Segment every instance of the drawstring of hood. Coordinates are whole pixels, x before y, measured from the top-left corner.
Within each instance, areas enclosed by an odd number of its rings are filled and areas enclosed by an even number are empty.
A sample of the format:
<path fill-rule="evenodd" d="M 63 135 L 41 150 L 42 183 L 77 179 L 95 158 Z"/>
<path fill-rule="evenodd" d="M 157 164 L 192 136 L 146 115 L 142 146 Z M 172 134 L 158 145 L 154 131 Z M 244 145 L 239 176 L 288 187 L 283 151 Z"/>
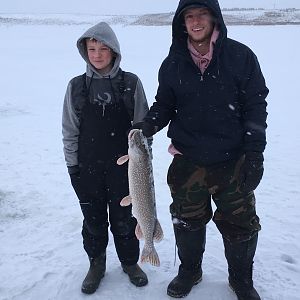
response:
<path fill-rule="evenodd" d="M 216 58 L 217 56 L 217 74 L 219 78 L 220 75 L 220 58 L 218 54 L 217 54 Z"/>
<path fill-rule="evenodd" d="M 89 84 L 87 88 L 87 95 L 89 95 L 90 89 L 94 75 L 96 73 L 92 72 L 92 76 L 90 78 Z"/>
<path fill-rule="evenodd" d="M 111 76 L 109 75 L 108 77 L 110 84 L 111 91 L 114 99 L 115 104 L 117 102 L 117 98 L 112 84 Z"/>
<path fill-rule="evenodd" d="M 219 38 L 219 43 L 220 43 L 217 48 L 216 46 L 214 50 L 217 62 L 216 61 L 217 65 L 217 75 L 219 78 L 220 74 L 220 65 L 221 67 L 220 60 L 220 52 L 222 51 L 220 51 L 223 46 L 224 41 L 224 37 L 220 39 Z"/>
<path fill-rule="evenodd" d="M 180 70 L 180 66 L 178 62 L 177 70 L 179 79 L 179 83 L 181 86 L 182 82 L 181 77 L 180 74 L 181 76 Z"/>

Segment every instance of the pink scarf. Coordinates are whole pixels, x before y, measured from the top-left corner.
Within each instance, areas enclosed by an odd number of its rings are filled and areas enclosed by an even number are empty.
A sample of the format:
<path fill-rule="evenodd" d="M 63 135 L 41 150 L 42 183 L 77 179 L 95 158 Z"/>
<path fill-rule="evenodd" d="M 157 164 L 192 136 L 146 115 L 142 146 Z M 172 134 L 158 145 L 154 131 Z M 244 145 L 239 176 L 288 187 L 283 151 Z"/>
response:
<path fill-rule="evenodd" d="M 187 45 L 191 55 L 194 62 L 199 68 L 199 70 L 200 68 L 202 75 L 208 66 L 212 58 L 213 54 L 213 49 L 217 39 L 219 35 L 219 32 L 215 25 L 215 27 L 211 37 L 209 52 L 204 55 L 203 55 L 196 50 L 192 44 L 189 38 L 188 37 Z"/>

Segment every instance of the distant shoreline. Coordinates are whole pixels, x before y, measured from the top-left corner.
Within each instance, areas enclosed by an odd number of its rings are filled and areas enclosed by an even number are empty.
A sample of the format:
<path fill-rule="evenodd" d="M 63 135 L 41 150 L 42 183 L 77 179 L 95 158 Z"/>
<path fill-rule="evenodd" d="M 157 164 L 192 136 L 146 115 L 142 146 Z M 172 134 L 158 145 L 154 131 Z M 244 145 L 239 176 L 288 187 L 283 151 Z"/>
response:
<path fill-rule="evenodd" d="M 170 26 L 175 12 L 165 13 L 146 14 L 136 15 L 100 15 L 78 14 L 5 14 L 0 12 L 0 25 L 12 26 L 15 25 L 55 25 L 59 26 L 80 25 L 90 25 L 94 24 L 100 20 L 105 21 L 112 25 L 120 24 L 126 26 L 132 26 L 136 25 L 147 26 Z M 243 8 L 224 8 L 222 10 L 225 22 L 227 26 L 246 25 L 300 25 L 300 9 L 290 8 L 283 9 Z"/>

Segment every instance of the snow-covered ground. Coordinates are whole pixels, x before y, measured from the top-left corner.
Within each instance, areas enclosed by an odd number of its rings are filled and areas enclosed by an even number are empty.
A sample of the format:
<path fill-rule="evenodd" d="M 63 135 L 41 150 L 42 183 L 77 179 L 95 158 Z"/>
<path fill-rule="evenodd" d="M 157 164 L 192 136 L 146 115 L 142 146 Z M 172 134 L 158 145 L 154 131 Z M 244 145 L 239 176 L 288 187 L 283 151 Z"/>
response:
<path fill-rule="evenodd" d="M 165 239 L 156 246 L 162 263 L 160 268 L 144 265 L 149 278 L 149 285 L 143 288 L 135 288 L 121 270 L 112 241 L 109 245 L 107 273 L 96 293 L 88 297 L 80 293 L 80 286 L 88 267 L 88 261 L 82 247 L 81 232 L 82 217 L 76 196 L 71 187 L 64 162 L 61 138 L 61 116 L 64 92 L 69 79 L 84 72 L 85 66 L 75 47 L 76 40 L 90 25 L 78 16 L 78 24 L 59 23 L 46 25 L 40 24 L 0 24 L 0 62 L 2 74 L 0 84 L 0 300 L 61 300 L 102 299 L 109 300 L 126 299 L 170 299 L 166 294 L 166 287 L 177 271 L 179 262 L 175 258 L 174 237 L 168 208 L 171 200 L 166 182 L 166 174 L 171 158 L 167 151 L 168 141 L 165 130 L 157 134 L 154 141 L 154 170 L 157 198 L 158 215 L 165 233 Z M 270 90 L 268 112 L 268 144 L 265 156 L 265 176 L 257 191 L 257 211 L 261 219 L 262 228 L 255 263 L 254 278 L 256 287 L 264 300 L 300 300 L 300 190 L 299 186 L 300 172 L 299 152 L 300 144 L 299 94 L 298 90 L 300 59 L 298 54 L 300 26 L 289 26 L 265 26 L 255 27 L 239 26 L 229 27 L 229 36 L 247 44 L 256 52 Z M 112 25 L 119 38 L 123 55 L 122 67 L 139 75 L 143 83 L 150 105 L 153 101 L 157 86 L 157 71 L 170 46 L 171 38 L 170 26 L 125 26 L 117 22 Z M 227 285 L 227 273 L 221 237 L 211 221 L 208 226 L 206 251 L 203 263 L 204 276 L 201 284 L 194 288 L 187 299 L 232 300 L 237 299 Z M 98 16 L 91 17 L 90 24 L 102 21 Z"/>

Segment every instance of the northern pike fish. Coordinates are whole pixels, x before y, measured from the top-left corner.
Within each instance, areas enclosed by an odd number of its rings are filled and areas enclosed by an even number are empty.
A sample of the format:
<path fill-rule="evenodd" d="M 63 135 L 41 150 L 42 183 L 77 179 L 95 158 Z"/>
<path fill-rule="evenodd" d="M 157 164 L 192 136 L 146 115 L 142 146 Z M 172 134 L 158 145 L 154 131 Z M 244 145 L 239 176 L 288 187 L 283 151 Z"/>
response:
<path fill-rule="evenodd" d="M 120 204 L 122 206 L 127 206 L 132 204 L 132 212 L 137 221 L 135 232 L 137 239 L 144 239 L 144 247 L 141 256 L 141 262 L 148 262 L 155 266 L 159 266 L 160 262 L 159 257 L 154 246 L 154 241 L 161 241 L 163 237 L 163 231 L 159 222 L 157 219 L 154 184 L 151 156 L 147 140 L 139 129 L 134 129 L 129 132 L 128 139 L 128 143 L 129 147 L 127 155 L 121 157 L 117 160 L 117 164 L 121 165 L 128 161 L 129 193 L 129 195 L 123 198 Z"/>

